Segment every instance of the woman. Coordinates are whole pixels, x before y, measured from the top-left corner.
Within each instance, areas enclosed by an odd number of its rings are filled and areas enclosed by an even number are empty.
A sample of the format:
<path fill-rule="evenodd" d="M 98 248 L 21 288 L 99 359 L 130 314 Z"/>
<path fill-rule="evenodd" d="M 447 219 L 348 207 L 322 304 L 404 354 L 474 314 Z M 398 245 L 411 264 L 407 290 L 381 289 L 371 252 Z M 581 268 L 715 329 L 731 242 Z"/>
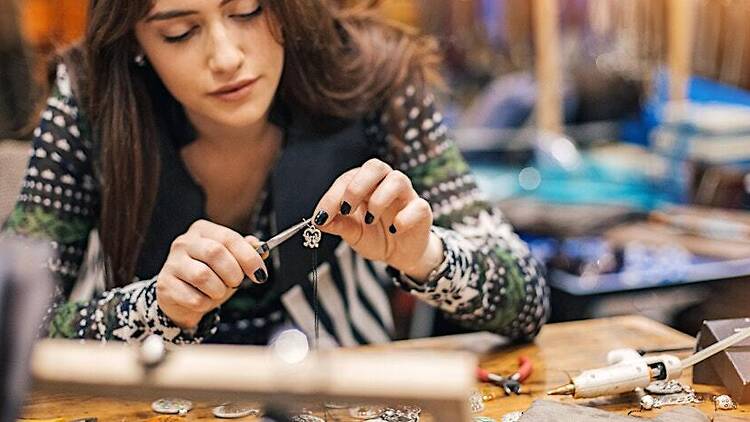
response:
<path fill-rule="evenodd" d="M 35 134 L 34 150 L 18 205 L 6 225 L 15 234 L 49 237 L 60 257 L 49 264 L 62 280 L 59 299 L 50 311 L 49 335 L 54 336 L 137 341 L 154 332 L 175 343 L 210 341 L 264 344 L 278 327 L 291 322 L 310 335 L 314 332 L 310 254 L 298 241 L 287 241 L 265 262 L 254 249 L 259 242 L 310 215 L 325 234 L 319 253 L 320 346 L 387 342 L 395 331 L 387 292 L 394 284 L 436 307 L 466 329 L 492 331 L 522 340 L 535 336 L 547 314 L 546 288 L 537 265 L 500 214 L 483 201 L 463 159 L 449 138 L 426 88 L 434 58 L 429 44 L 362 11 L 338 11 L 326 1 L 190 0 L 92 0 L 84 50 L 58 67 L 56 88 Z M 108 289 L 89 301 L 68 300 L 93 228 L 99 228 Z M 393 283 L 380 283 L 383 265 Z"/>

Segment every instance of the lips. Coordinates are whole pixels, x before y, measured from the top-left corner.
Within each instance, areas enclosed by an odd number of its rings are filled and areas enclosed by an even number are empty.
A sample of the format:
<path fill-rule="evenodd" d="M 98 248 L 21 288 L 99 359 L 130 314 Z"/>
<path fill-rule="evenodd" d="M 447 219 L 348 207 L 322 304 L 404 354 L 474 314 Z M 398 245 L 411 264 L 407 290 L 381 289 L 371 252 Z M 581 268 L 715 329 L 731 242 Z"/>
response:
<path fill-rule="evenodd" d="M 259 78 L 255 78 L 253 79 L 246 79 L 239 81 L 235 83 L 225 85 L 216 90 L 209 93 L 209 95 L 220 97 L 231 97 L 244 92 Z"/>

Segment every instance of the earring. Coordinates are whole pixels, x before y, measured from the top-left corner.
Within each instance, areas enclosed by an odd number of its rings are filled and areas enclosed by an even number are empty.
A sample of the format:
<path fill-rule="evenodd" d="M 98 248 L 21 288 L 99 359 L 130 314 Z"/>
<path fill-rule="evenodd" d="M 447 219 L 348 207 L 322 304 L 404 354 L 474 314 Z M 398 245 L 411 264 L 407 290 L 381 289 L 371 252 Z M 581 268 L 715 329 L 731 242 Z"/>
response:
<path fill-rule="evenodd" d="M 146 63 L 145 57 L 143 53 L 136 55 L 134 58 L 134 62 L 137 66 L 142 67 L 144 67 Z"/>

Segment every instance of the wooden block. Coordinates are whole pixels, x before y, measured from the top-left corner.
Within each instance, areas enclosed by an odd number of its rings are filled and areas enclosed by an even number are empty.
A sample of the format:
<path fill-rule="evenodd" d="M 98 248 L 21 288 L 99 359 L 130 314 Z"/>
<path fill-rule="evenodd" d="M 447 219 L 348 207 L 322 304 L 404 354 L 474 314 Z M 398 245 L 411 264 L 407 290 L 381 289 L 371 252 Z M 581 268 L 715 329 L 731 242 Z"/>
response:
<path fill-rule="evenodd" d="M 693 371 L 693 382 L 712 385 L 725 385 L 733 399 L 739 403 L 750 403 L 750 339 L 749 339 L 696 365 Z M 750 318 L 732 319 L 709 321 L 704 322 L 700 335 L 698 346 L 700 350 L 735 333 L 735 329 L 750 327 Z"/>

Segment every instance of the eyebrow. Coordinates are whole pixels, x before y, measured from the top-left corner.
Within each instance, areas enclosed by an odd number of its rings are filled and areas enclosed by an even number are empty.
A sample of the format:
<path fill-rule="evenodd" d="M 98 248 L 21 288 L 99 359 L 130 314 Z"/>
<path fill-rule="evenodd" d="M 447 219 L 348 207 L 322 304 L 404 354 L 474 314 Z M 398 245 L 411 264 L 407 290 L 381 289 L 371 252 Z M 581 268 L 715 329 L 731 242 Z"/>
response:
<path fill-rule="evenodd" d="M 165 20 L 197 14 L 197 12 L 193 10 L 169 10 L 166 11 L 154 13 L 148 16 L 145 20 L 146 23 L 154 21 L 160 21 Z M 222 7 L 235 0 L 221 0 L 219 7 Z"/>

